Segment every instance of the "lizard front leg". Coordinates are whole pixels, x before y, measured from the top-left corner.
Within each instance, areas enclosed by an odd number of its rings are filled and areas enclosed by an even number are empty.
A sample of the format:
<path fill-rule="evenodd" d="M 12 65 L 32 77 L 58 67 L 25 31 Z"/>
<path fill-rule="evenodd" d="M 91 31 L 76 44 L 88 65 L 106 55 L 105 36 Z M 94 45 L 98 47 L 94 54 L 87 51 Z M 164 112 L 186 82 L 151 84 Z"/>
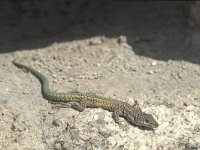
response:
<path fill-rule="evenodd" d="M 119 118 L 119 111 L 117 110 L 115 110 L 112 115 L 113 118 L 116 123 L 120 125 Z"/>
<path fill-rule="evenodd" d="M 121 123 L 119 118 L 122 114 L 122 112 L 118 110 L 115 110 L 112 115 L 112 116 L 115 121 L 119 126 L 120 127 L 125 130 L 127 127 L 126 125 L 122 124 L 122 121 Z"/>

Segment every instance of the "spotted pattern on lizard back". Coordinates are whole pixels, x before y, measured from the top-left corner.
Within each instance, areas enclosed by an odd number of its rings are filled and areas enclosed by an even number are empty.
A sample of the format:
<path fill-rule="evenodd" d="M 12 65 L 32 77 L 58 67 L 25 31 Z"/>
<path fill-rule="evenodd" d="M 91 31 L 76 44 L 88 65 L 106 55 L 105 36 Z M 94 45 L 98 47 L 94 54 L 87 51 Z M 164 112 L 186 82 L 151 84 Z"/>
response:
<path fill-rule="evenodd" d="M 95 95 L 95 94 L 77 92 L 73 92 L 63 93 L 55 92 L 50 89 L 48 80 L 44 75 L 32 68 L 14 61 L 13 60 L 13 64 L 18 67 L 26 70 L 30 72 L 40 81 L 41 85 L 41 91 L 44 98 L 51 102 L 58 103 L 63 103 L 76 102 L 75 104 L 71 105 L 71 107 L 77 110 L 82 111 L 87 107 L 92 108 L 100 108 L 113 112 L 113 119 L 114 119 L 116 123 L 120 124 L 119 119 L 119 117 L 122 117 L 126 119 L 130 124 L 149 129 L 153 129 L 158 127 L 158 124 L 152 115 L 146 113 L 141 111 L 141 110 L 138 106 L 129 104 L 118 100 L 104 97 Z"/>

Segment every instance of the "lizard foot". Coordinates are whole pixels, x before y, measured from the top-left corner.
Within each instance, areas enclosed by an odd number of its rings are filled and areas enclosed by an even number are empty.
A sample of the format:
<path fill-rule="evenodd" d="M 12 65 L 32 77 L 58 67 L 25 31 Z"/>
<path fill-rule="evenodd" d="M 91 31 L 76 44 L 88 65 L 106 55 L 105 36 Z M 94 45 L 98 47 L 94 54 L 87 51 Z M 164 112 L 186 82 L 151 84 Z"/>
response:
<path fill-rule="evenodd" d="M 70 108 L 71 106 L 71 104 L 70 103 L 66 103 L 58 102 L 60 103 L 56 102 L 50 102 L 52 105 L 53 103 L 52 107 L 53 109 L 64 108 Z"/>

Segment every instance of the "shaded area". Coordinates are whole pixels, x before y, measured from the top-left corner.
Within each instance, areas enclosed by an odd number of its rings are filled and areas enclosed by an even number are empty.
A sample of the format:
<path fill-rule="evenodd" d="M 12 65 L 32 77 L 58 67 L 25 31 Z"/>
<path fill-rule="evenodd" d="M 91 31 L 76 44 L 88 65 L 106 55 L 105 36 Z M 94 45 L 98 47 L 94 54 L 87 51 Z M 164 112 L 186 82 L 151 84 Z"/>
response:
<path fill-rule="evenodd" d="M 20 1 L 7 0 L 2 2 L 0 6 L 0 52 L 2 53 L 14 51 L 41 48 L 45 47 L 57 42 L 64 42 L 89 38 L 96 36 L 116 37 L 123 35 L 127 37 L 128 44 L 133 48 L 134 53 L 143 56 L 165 61 L 172 60 L 178 60 L 189 61 L 193 63 L 200 63 L 199 55 L 200 56 L 199 46 L 200 36 L 199 31 L 188 26 L 190 2 L 143 2 L 137 1 L 133 2 L 129 1 L 95 1 L 89 0 L 79 1 L 65 0 L 53 1 L 45 0 L 41 1 L 37 0 L 33 1 L 20 0 Z"/>

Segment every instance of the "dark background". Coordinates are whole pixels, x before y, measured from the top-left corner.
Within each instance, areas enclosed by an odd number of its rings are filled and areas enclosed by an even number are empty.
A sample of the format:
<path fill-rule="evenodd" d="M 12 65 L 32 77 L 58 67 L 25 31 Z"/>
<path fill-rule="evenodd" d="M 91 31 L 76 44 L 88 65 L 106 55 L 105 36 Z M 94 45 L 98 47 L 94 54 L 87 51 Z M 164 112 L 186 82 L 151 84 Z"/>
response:
<path fill-rule="evenodd" d="M 30 50 L 45 47 L 55 43 L 91 38 L 95 36 L 117 37 L 121 35 L 126 36 L 128 43 L 136 54 L 139 55 L 165 61 L 172 60 L 178 60 L 189 61 L 193 63 L 200 63 L 199 55 L 200 56 L 199 46 L 200 36 L 198 27 L 196 27 L 190 24 L 191 20 L 190 7 L 195 2 L 171 1 L 166 2 L 158 1 L 151 2 L 147 1 L 123 1 L 117 0 L 113 1 L 99 0 L 95 1 L 89 0 L 60 0 L 54 1 L 46 0 L 40 1 L 42 0 L 6 0 L 0 2 L 0 52 L 4 53 L 21 50 Z"/>

